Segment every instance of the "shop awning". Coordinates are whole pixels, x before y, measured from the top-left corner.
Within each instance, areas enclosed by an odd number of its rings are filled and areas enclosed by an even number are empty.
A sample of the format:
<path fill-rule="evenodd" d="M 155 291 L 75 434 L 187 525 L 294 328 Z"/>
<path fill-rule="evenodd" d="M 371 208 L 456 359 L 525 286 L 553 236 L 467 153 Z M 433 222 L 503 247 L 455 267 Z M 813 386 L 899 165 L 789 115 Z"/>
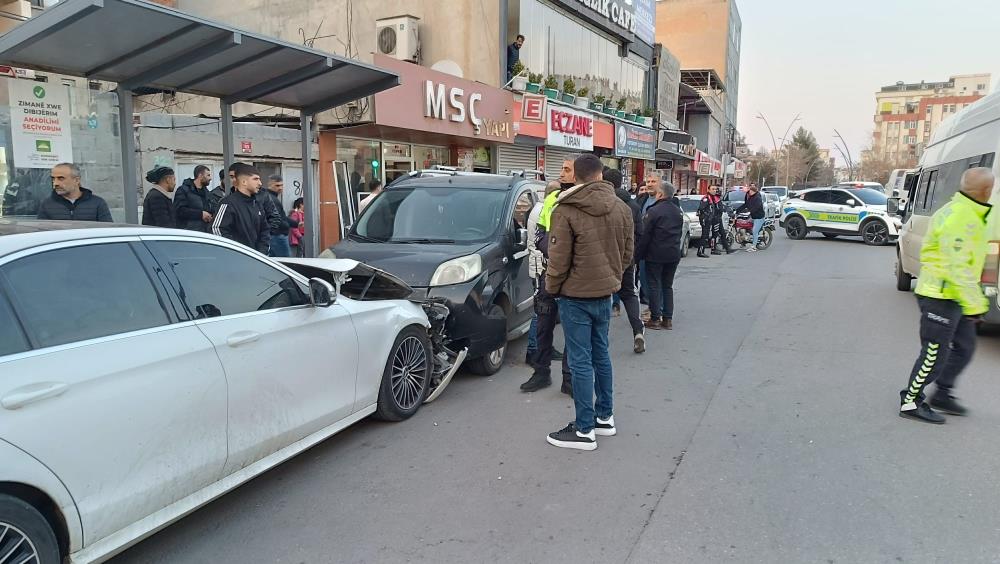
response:
<path fill-rule="evenodd" d="M 305 47 L 250 33 L 141 0 L 64 0 L 0 37 L 0 63 L 8 65 L 117 83 L 126 90 L 149 87 L 221 98 L 225 103 L 248 102 L 293 109 L 312 115 L 399 84 L 398 75 L 372 66 Z"/>

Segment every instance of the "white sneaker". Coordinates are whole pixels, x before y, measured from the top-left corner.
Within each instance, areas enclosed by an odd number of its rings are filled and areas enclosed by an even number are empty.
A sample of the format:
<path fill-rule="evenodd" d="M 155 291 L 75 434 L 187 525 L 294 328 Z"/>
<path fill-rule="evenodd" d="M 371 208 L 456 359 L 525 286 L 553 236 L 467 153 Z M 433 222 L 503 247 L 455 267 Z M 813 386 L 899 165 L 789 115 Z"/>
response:
<path fill-rule="evenodd" d="M 574 423 L 570 423 L 567 427 L 559 431 L 552 433 L 547 436 L 547 442 L 557 447 L 589 451 L 595 450 L 597 447 L 595 429 L 585 434 L 576 430 Z"/>
<path fill-rule="evenodd" d="M 603 420 L 597 416 L 594 432 L 600 436 L 613 436 L 617 434 L 613 415 L 606 420 Z"/>
<path fill-rule="evenodd" d="M 746 252 L 756 252 L 759 250 L 754 246 L 749 247 Z"/>

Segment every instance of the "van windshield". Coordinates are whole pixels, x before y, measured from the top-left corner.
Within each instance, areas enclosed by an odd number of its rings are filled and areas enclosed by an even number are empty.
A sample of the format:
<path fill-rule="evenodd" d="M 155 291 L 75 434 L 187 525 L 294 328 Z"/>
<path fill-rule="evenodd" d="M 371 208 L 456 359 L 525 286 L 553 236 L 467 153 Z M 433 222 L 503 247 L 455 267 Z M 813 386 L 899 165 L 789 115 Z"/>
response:
<path fill-rule="evenodd" d="M 485 242 L 494 238 L 501 224 L 508 192 L 478 188 L 444 187 L 401 187 L 386 190 L 369 205 L 350 232 L 351 238 L 376 242 L 462 244 Z"/>

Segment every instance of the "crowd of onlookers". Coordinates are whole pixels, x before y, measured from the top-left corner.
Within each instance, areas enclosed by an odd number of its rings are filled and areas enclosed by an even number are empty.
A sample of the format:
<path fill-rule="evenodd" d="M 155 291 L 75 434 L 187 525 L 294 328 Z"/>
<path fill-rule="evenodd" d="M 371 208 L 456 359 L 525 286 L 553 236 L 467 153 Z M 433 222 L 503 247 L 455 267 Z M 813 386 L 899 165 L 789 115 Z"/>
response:
<path fill-rule="evenodd" d="M 151 185 L 143 201 L 142 225 L 192 230 L 224 236 L 273 257 L 305 256 L 302 241 L 305 234 L 304 198 L 297 198 L 288 212 L 283 209 L 282 198 L 284 182 L 280 175 L 271 175 L 264 190 L 259 172 L 249 164 L 236 162 L 227 171 L 219 170 L 219 185 L 211 189 L 212 173 L 209 167 L 202 165 L 195 167 L 192 178 L 188 178 L 178 187 L 175 171 L 171 168 L 160 166 L 148 171 L 144 179 Z M 52 168 L 51 175 L 53 190 L 50 196 L 40 203 L 38 219 L 78 221 L 113 222 L 107 202 L 81 185 L 81 172 L 77 164 L 61 163 Z M 227 177 L 230 185 L 226 190 Z"/>

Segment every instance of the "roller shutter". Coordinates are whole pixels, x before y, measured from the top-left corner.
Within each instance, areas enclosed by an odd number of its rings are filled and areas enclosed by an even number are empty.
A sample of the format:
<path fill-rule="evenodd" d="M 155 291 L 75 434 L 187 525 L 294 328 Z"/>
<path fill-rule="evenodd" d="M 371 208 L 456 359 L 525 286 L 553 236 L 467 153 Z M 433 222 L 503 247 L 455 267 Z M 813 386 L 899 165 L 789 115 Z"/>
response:
<path fill-rule="evenodd" d="M 498 152 L 498 174 L 505 175 L 509 174 L 511 170 L 533 170 L 537 168 L 536 161 L 536 147 L 532 146 L 504 145 L 500 145 Z"/>

